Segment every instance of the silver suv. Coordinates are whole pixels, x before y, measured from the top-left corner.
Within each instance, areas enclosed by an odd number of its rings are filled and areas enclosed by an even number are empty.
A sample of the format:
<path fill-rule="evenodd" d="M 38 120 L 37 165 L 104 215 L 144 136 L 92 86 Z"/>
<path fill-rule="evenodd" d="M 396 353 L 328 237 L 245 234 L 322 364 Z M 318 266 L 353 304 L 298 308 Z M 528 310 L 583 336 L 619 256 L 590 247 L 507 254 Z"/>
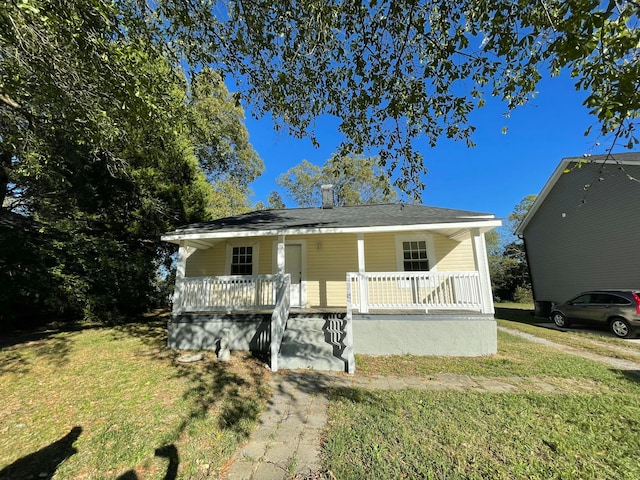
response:
<path fill-rule="evenodd" d="M 640 325 L 640 289 L 638 290 L 601 290 L 584 292 L 562 304 L 554 305 L 550 314 L 550 319 L 559 327 L 570 327 L 572 322 L 576 321 L 585 322 L 595 322 L 609 326 L 612 333 L 621 338 L 629 338 Z"/>

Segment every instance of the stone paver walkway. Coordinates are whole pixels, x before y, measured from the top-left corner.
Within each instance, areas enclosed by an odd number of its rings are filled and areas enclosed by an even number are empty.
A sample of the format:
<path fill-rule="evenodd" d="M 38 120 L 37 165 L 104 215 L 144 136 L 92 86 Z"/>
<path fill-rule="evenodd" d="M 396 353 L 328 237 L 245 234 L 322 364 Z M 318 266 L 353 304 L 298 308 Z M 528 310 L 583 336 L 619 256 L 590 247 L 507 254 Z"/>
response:
<path fill-rule="evenodd" d="M 583 380 L 528 377 L 483 377 L 454 374 L 442 374 L 417 377 L 353 376 L 339 373 L 307 371 L 285 371 L 272 375 L 272 386 L 274 393 L 250 440 L 237 454 L 228 472 L 228 480 L 275 480 L 315 478 L 312 473 L 320 469 L 320 451 L 323 431 L 326 425 L 328 400 L 326 394 L 330 387 L 350 387 L 377 390 L 391 389 L 452 390 L 503 393 L 523 391 L 557 394 L 602 391 L 602 385 Z M 577 355 L 606 363 L 616 368 L 630 371 L 635 373 L 640 372 L 640 364 L 633 362 L 596 355 L 515 330 L 499 327 L 503 331 Z"/>
<path fill-rule="evenodd" d="M 271 385 L 274 393 L 249 442 L 237 453 L 235 462 L 228 471 L 228 480 L 267 480 L 284 479 L 296 474 L 312 473 L 320 468 L 319 457 L 322 436 L 327 420 L 327 399 L 326 392 L 331 382 L 331 375 L 326 373 L 290 371 L 274 374 Z"/>

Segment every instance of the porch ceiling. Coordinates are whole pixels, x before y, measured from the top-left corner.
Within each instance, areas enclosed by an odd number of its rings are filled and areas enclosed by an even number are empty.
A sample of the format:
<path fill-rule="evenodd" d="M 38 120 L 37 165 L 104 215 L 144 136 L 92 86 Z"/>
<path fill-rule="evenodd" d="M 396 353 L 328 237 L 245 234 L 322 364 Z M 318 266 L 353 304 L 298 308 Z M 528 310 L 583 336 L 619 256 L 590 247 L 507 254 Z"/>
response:
<path fill-rule="evenodd" d="M 184 241 L 185 246 L 203 250 L 213 247 L 216 243 L 220 243 L 224 239 L 200 238 L 194 238 Z"/>

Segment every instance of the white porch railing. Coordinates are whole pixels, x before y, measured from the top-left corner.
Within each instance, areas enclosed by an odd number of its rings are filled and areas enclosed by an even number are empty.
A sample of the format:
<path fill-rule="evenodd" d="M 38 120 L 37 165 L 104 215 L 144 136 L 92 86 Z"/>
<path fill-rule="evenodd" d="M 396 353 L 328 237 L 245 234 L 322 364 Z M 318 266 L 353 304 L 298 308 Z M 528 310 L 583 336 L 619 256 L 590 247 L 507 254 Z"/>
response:
<path fill-rule="evenodd" d="M 291 279 L 290 274 L 285 274 L 277 291 L 276 303 L 272 314 L 270 327 L 271 339 L 270 346 L 271 368 L 274 372 L 278 370 L 278 361 L 279 353 L 287 322 L 289 316 L 290 304 L 290 287 Z"/>
<path fill-rule="evenodd" d="M 418 309 L 423 311 L 451 309 L 470 310 L 483 310 L 479 271 L 468 272 L 379 272 L 347 273 L 347 280 L 348 287 L 352 294 L 352 305 L 362 313 L 366 313 L 371 309 Z"/>
<path fill-rule="evenodd" d="M 272 308 L 275 304 L 277 286 L 280 282 L 280 277 L 276 275 L 237 275 L 233 276 L 201 277 L 185 277 L 177 280 L 174 297 L 173 312 L 178 313 L 193 311 L 233 310 L 264 308 Z"/>

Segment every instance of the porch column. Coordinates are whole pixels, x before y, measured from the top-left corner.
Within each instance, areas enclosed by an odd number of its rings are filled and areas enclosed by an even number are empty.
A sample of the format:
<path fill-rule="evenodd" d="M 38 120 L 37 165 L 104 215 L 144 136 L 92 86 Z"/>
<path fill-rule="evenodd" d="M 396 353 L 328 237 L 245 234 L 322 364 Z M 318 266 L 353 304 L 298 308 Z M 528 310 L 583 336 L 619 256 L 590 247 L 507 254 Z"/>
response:
<path fill-rule="evenodd" d="M 364 233 L 358 233 L 357 243 L 358 263 L 358 269 L 359 279 L 358 283 L 359 287 L 359 301 L 360 307 L 359 309 L 360 313 L 368 313 L 368 286 L 366 282 L 365 271 Z"/>
<path fill-rule="evenodd" d="M 188 247 L 181 241 L 177 255 L 176 275 L 173 298 L 173 313 L 176 314 L 182 313 L 183 301 L 183 280 L 185 276 L 186 266 L 186 261 L 188 254 L 187 249 Z"/>
<path fill-rule="evenodd" d="M 488 259 L 484 234 L 478 229 L 476 228 L 471 230 L 471 237 L 474 255 L 474 260 L 476 269 L 479 273 L 482 307 L 482 312 L 491 314 L 495 313 L 493 302 L 491 283 L 488 265 Z"/>
<path fill-rule="evenodd" d="M 280 276 L 284 276 L 285 272 L 285 235 L 278 235 L 278 240 L 276 256 L 277 263 L 277 274 Z"/>

